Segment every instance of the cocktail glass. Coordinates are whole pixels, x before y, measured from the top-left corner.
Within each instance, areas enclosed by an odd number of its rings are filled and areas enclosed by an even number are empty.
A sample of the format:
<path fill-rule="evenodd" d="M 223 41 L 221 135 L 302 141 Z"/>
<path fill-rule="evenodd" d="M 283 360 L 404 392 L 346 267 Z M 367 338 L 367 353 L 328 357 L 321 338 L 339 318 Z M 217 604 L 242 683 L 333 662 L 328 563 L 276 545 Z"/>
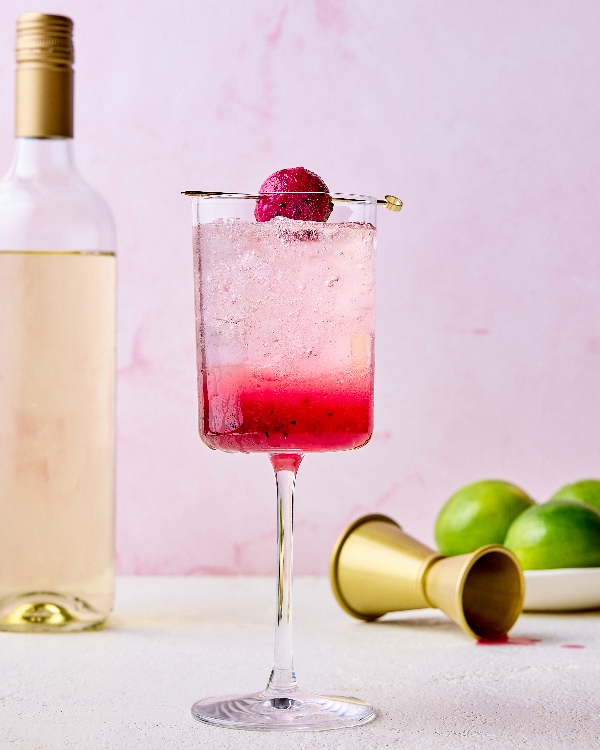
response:
<path fill-rule="evenodd" d="M 255 221 L 256 196 L 218 194 L 193 198 L 194 255 L 200 436 L 209 447 L 229 452 L 263 452 L 269 455 L 275 473 L 277 493 L 277 581 L 274 665 L 266 689 L 254 694 L 206 698 L 195 703 L 191 712 L 198 721 L 237 729 L 298 731 L 331 729 L 365 724 L 374 717 L 373 707 L 359 699 L 308 694 L 298 688 L 293 666 L 291 628 L 292 602 L 292 545 L 293 503 L 296 472 L 305 453 L 354 449 L 365 445 L 371 437 L 373 421 L 373 359 L 375 296 L 374 269 L 376 200 L 372 197 L 332 194 L 333 210 L 327 222 L 307 221 L 278 217 L 266 222 Z M 311 201 L 310 194 L 293 195 Z"/>

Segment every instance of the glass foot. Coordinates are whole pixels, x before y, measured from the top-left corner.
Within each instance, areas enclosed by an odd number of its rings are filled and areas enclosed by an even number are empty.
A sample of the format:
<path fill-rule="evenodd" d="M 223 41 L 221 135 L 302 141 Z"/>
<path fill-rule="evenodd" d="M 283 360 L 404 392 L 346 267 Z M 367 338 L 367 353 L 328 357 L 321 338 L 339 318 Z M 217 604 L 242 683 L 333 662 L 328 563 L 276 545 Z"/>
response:
<path fill-rule="evenodd" d="M 264 731 L 315 731 L 351 727 L 367 723 L 374 718 L 374 710 L 371 705 L 358 699 L 345 697 L 315 695 L 299 691 L 276 694 L 265 691 L 258 693 L 235 696 L 211 697 L 196 702 L 192 707 L 192 715 L 196 720 L 210 724 L 234 729 Z"/>

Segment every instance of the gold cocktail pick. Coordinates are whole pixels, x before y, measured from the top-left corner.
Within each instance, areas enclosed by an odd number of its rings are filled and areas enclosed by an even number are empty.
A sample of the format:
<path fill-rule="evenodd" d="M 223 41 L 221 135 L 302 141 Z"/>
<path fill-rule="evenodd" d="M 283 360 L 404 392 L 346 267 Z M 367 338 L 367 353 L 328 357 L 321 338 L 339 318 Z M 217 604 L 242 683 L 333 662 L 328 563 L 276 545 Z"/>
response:
<path fill-rule="evenodd" d="M 378 205 L 385 205 L 385 207 L 391 211 L 395 212 L 399 212 L 403 206 L 403 202 L 398 198 L 394 196 L 390 195 L 386 195 L 384 201 L 380 200 L 376 200 Z"/>
<path fill-rule="evenodd" d="M 191 196 L 220 197 L 259 199 L 269 193 L 257 194 L 235 193 L 230 193 L 218 191 L 182 191 L 181 195 Z M 397 197 L 390 195 L 386 195 L 384 199 L 377 199 L 377 204 L 382 205 L 391 211 L 395 212 L 399 212 L 403 206 L 403 202 Z M 338 196 L 331 194 L 330 196 L 333 202 L 353 202 L 359 200 L 354 198 Z"/>
<path fill-rule="evenodd" d="M 342 533 L 333 549 L 330 566 L 330 580 L 337 601 L 346 612 L 359 619 L 374 620 L 389 612 L 430 607 L 439 608 L 475 639 L 496 640 L 507 634 L 521 613 L 524 599 L 524 581 L 521 567 L 512 553 L 501 545 L 487 545 L 472 553 L 449 557 L 444 557 L 406 534 L 394 520 L 384 515 L 375 514 L 359 518 Z"/>

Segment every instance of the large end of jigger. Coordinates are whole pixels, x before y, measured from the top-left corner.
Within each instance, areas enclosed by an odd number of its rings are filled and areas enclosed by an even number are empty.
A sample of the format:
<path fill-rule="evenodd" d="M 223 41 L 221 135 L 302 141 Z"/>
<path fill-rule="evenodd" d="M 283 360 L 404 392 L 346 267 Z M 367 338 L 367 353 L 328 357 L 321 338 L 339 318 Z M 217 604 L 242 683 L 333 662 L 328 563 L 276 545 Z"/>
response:
<path fill-rule="evenodd" d="M 352 616 L 366 620 L 374 620 L 389 612 L 430 607 L 439 608 L 473 638 L 491 640 L 501 638 L 511 629 L 522 611 L 524 595 L 524 581 L 521 567 L 512 553 L 501 545 L 487 545 L 472 553 L 451 557 L 444 557 L 406 534 L 394 520 L 384 515 L 375 514 L 362 517 L 350 525 L 339 538 L 333 550 L 330 566 L 330 580 L 338 603 Z"/>

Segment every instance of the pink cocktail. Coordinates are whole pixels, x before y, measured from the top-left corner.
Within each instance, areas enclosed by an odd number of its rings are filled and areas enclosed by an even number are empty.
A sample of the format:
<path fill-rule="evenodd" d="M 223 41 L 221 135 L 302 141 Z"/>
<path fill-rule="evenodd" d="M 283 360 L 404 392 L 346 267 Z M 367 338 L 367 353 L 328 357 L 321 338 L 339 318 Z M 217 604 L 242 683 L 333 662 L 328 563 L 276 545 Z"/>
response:
<path fill-rule="evenodd" d="M 347 222 L 310 222 L 277 218 L 263 224 L 240 219 L 218 219 L 195 227 L 195 256 L 198 332 L 200 427 L 202 438 L 210 447 L 228 451 L 334 451 L 361 447 L 371 438 L 373 421 L 374 259 L 375 229 L 371 223 Z"/>
<path fill-rule="evenodd" d="M 191 710 L 196 719 L 221 726 L 265 730 L 327 729 L 362 724 L 373 718 L 373 707 L 360 700 L 307 694 L 297 688 L 292 659 L 291 632 L 292 503 L 296 472 L 305 452 L 348 450 L 361 447 L 370 439 L 373 427 L 373 363 L 375 304 L 375 198 L 332 194 L 333 213 L 324 222 L 278 216 L 258 222 L 255 218 L 256 199 L 251 196 L 212 195 L 194 198 L 193 210 L 200 436 L 209 447 L 229 452 L 268 452 L 276 475 L 278 496 L 278 560 L 277 621 L 274 666 L 266 689 L 256 694 L 202 699 Z M 281 193 L 281 203 L 324 204 L 330 202 L 328 194 Z"/>

